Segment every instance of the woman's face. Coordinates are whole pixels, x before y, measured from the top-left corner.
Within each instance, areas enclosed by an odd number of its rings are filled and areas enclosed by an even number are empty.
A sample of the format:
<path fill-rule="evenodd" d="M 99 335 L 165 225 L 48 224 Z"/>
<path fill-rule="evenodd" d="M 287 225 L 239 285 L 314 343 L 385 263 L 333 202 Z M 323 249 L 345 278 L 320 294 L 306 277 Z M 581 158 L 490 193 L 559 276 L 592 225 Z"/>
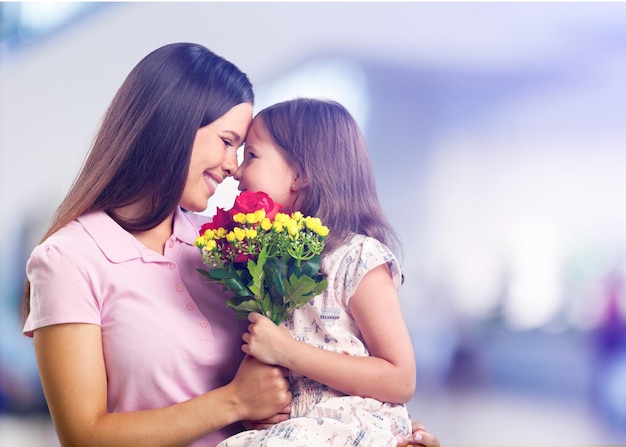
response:
<path fill-rule="evenodd" d="M 293 206 L 296 195 L 298 177 L 296 171 L 289 165 L 280 148 L 276 146 L 261 119 L 255 119 L 247 135 L 244 150 L 244 159 L 235 175 L 235 179 L 239 181 L 239 191 L 249 190 L 255 192 L 262 191 L 266 193 L 277 203 L 281 204 L 285 212 L 290 213 L 294 211 Z"/>
<path fill-rule="evenodd" d="M 235 106 L 220 118 L 198 130 L 193 145 L 189 171 L 181 201 L 180 206 L 189 211 L 200 212 L 206 209 L 208 201 L 224 178 L 232 175 L 238 170 L 237 149 L 243 142 L 252 121 L 252 113 L 253 107 L 251 103 L 243 103 Z"/>

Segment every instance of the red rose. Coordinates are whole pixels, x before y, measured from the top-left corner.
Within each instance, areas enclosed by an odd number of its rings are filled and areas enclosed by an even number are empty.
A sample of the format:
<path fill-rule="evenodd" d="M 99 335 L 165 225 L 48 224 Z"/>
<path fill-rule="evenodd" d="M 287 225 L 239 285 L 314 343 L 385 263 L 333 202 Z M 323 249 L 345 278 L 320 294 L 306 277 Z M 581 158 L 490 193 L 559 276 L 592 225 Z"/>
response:
<path fill-rule="evenodd" d="M 276 203 L 271 199 L 267 193 L 261 191 L 257 192 L 248 191 L 244 191 L 236 197 L 234 206 L 229 212 L 231 216 L 233 216 L 238 213 L 252 213 L 260 209 L 264 209 L 268 218 L 272 220 L 277 213 L 282 210 L 282 205 Z"/>
<path fill-rule="evenodd" d="M 206 223 L 202 225 L 199 234 L 202 236 L 207 229 L 215 230 L 221 228 L 231 229 L 233 222 L 229 213 L 222 208 L 218 207 L 216 213 L 213 217 L 211 221 Z"/>

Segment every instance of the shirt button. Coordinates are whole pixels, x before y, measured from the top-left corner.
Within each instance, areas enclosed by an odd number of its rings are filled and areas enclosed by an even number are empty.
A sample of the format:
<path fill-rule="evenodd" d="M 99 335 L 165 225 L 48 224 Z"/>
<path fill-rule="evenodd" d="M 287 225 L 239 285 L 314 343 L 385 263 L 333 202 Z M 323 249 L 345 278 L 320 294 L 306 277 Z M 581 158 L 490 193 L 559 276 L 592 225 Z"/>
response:
<path fill-rule="evenodd" d="M 195 309 L 195 305 L 192 303 L 188 303 L 186 306 L 186 308 L 190 311 L 194 311 Z"/>
<path fill-rule="evenodd" d="M 180 292 L 181 291 L 184 289 L 183 285 L 179 283 L 179 284 L 176 285 L 176 290 Z"/>
<path fill-rule="evenodd" d="M 175 265 L 174 263 L 170 263 L 169 262 L 168 267 L 170 270 L 174 270 L 175 269 Z"/>
<path fill-rule="evenodd" d="M 174 241 L 170 239 L 169 242 L 169 244 L 168 244 L 170 248 L 173 248 L 174 246 Z"/>
<path fill-rule="evenodd" d="M 201 321 L 200 322 L 200 326 L 204 328 L 206 328 L 208 325 L 207 321 L 203 320 Z"/>

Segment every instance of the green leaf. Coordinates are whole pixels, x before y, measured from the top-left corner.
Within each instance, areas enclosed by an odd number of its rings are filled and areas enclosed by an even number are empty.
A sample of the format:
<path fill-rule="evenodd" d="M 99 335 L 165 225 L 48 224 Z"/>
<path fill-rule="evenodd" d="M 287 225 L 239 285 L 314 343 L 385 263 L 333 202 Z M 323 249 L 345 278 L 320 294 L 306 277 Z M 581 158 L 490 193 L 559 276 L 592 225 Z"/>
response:
<path fill-rule="evenodd" d="M 246 317 L 251 312 L 258 312 L 263 313 L 263 311 L 259 305 L 259 302 L 255 299 L 248 300 L 242 301 L 235 299 L 227 300 L 227 305 L 233 309 L 234 309 L 237 314 L 242 317 Z"/>
<path fill-rule="evenodd" d="M 288 285 L 285 286 L 286 292 L 286 296 L 289 309 L 292 310 L 305 304 L 313 297 L 323 292 L 327 285 L 327 280 L 317 281 L 307 276 L 298 277 L 295 275 L 289 276 Z"/>
<path fill-rule="evenodd" d="M 285 290 L 283 280 L 285 276 L 283 271 L 281 271 L 284 267 L 284 263 L 282 263 L 282 267 L 275 259 L 269 259 L 265 266 L 266 283 L 269 282 L 267 288 L 274 301 L 278 301 L 282 303 L 283 299 L 282 298 L 285 294 Z"/>
<path fill-rule="evenodd" d="M 264 278 L 265 276 L 263 268 L 267 258 L 267 252 L 266 247 L 263 247 L 259 254 L 256 263 L 252 260 L 248 260 L 247 267 L 251 277 L 250 289 L 253 293 L 258 299 L 262 299 L 262 294 Z"/>
<path fill-rule="evenodd" d="M 314 255 L 311 259 L 306 261 L 301 264 L 301 274 L 311 277 L 315 277 L 318 273 L 320 269 L 321 265 L 321 255 Z"/>

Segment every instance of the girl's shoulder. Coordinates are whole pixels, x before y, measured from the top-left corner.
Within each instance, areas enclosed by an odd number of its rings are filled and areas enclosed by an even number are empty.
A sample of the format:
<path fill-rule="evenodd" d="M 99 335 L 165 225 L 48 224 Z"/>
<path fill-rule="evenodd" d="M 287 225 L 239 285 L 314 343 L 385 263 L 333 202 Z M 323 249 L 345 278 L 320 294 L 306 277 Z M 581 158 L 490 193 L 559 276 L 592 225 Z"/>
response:
<path fill-rule="evenodd" d="M 361 234 L 353 234 L 345 243 L 339 246 L 329 254 L 329 256 L 342 257 L 346 257 L 346 256 L 363 258 L 365 257 L 380 256 L 387 261 L 395 258 L 395 256 L 389 247 L 377 239 L 372 237 Z"/>
<path fill-rule="evenodd" d="M 390 248 L 376 238 L 360 234 L 353 234 L 347 241 L 326 255 L 324 263 L 325 267 L 331 270 L 345 271 L 346 274 L 356 275 L 358 278 L 371 270 L 380 265 L 386 264 L 390 270 L 395 282 L 401 283 L 402 274 L 400 264 L 397 258 Z"/>

